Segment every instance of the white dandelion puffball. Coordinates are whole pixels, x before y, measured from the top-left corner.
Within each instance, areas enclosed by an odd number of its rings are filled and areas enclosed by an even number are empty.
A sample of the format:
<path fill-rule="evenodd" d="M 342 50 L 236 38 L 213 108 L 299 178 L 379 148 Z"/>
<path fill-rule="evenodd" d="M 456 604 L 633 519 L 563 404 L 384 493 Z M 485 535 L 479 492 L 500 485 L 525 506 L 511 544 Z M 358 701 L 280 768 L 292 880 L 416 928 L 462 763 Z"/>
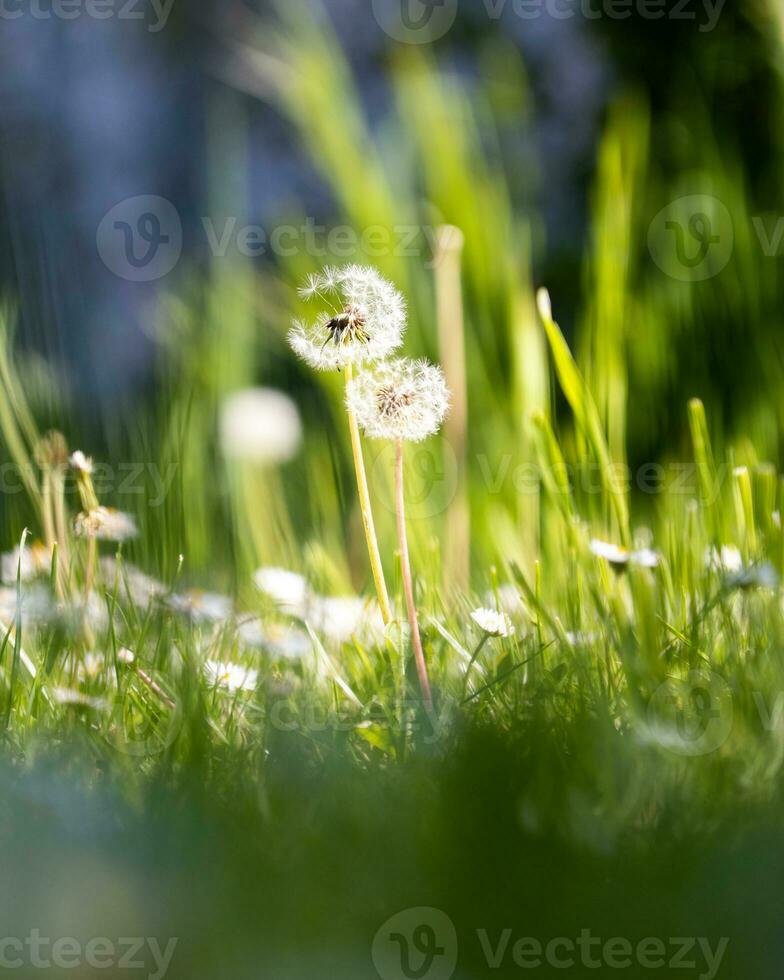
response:
<path fill-rule="evenodd" d="M 514 635 L 515 628 L 510 618 L 506 613 L 497 611 L 487 608 L 478 608 L 470 613 L 472 619 L 480 629 L 490 636 L 499 637 L 508 637 Z"/>
<path fill-rule="evenodd" d="M 277 464 L 287 462 L 296 456 L 302 441 L 302 426 L 298 409 L 293 401 L 285 393 L 269 388 L 246 388 L 229 395 L 222 404 L 220 414 L 220 440 L 223 453 L 227 458 Z"/>
<path fill-rule="evenodd" d="M 322 300 L 326 308 L 317 320 L 309 325 L 296 320 L 288 338 L 293 350 L 312 367 L 321 370 L 335 370 L 345 366 L 384 359 L 401 345 L 406 322 L 405 302 L 399 291 L 371 267 L 351 265 L 341 268 L 327 268 L 320 274 L 309 277 L 307 285 L 299 291 L 304 298 Z"/>
<path fill-rule="evenodd" d="M 437 432 L 449 408 L 449 391 L 441 368 L 422 360 L 401 359 L 383 363 L 359 375 L 348 384 L 346 397 L 348 408 L 353 411 L 360 425 L 369 437 L 394 440 L 402 439 L 419 442 Z"/>

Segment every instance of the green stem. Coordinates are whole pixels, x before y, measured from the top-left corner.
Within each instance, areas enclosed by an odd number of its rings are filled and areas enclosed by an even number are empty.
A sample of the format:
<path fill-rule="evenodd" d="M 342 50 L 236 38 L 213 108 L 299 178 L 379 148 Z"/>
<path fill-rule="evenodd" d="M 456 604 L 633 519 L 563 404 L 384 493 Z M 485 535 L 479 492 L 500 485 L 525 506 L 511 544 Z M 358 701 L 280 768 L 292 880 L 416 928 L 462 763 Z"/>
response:
<path fill-rule="evenodd" d="M 347 408 L 354 464 L 362 519 L 373 577 L 384 623 L 388 625 L 392 620 L 392 615 L 378 544 L 372 512 L 358 424 L 352 410 Z M 344 371 L 346 385 L 352 379 L 352 365 L 346 364 Z"/>

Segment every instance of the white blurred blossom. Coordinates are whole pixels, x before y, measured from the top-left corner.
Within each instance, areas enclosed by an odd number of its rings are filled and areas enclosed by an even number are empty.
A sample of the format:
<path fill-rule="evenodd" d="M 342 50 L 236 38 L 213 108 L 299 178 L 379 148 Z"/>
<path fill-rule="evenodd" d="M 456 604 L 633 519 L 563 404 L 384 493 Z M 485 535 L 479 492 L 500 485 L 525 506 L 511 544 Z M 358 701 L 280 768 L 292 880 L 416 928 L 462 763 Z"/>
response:
<path fill-rule="evenodd" d="M 247 388 L 229 395 L 222 404 L 220 414 L 220 441 L 224 455 L 228 458 L 262 463 L 277 464 L 287 462 L 298 453 L 302 439 L 302 426 L 298 409 L 292 399 L 282 392 L 267 388 Z"/>

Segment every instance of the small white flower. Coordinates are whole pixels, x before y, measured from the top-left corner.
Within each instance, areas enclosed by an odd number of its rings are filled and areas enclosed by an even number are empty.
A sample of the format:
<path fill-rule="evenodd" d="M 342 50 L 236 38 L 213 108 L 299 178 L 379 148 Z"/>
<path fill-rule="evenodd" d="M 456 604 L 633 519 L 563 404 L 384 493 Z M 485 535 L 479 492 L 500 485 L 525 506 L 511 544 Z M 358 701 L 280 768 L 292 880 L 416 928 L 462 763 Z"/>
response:
<path fill-rule="evenodd" d="M 386 358 L 400 346 L 406 321 L 405 302 L 396 288 L 371 267 L 350 265 L 342 268 L 327 268 L 319 275 L 311 276 L 301 294 L 305 299 L 320 298 L 331 308 L 310 326 L 297 321 L 289 334 L 289 341 L 295 352 L 314 368 L 324 370 L 340 368 L 348 364 L 357 364 Z"/>
<path fill-rule="evenodd" d="M 770 562 L 762 562 L 757 564 L 747 566 L 728 577 L 727 584 L 733 587 L 746 590 L 755 588 L 768 589 L 774 589 L 778 587 L 779 581 L 779 574 Z"/>
<path fill-rule="evenodd" d="M 376 603 L 369 603 L 357 597 L 332 597 L 314 596 L 309 606 L 307 620 L 319 632 L 327 639 L 337 644 L 349 641 L 352 637 L 364 640 L 382 636 L 384 631 L 384 626 L 380 611 Z"/>
<path fill-rule="evenodd" d="M 77 667 L 77 679 L 82 682 L 96 679 L 103 671 L 105 664 L 105 659 L 103 654 L 87 651 L 83 656 Z"/>
<path fill-rule="evenodd" d="M 510 618 L 506 613 L 480 607 L 471 612 L 471 618 L 481 630 L 490 636 L 499 637 L 509 637 L 515 634 L 515 628 Z"/>
<path fill-rule="evenodd" d="M 302 575 L 284 569 L 273 567 L 264 567 L 257 570 L 254 575 L 254 580 L 258 588 L 273 600 L 284 611 L 294 615 L 300 615 L 304 614 L 309 594 L 308 584 Z"/>
<path fill-rule="evenodd" d="M 149 576 L 133 564 L 124 562 L 119 566 L 115 558 L 111 556 L 106 556 L 100 561 L 101 569 L 108 589 L 113 592 L 117 581 L 118 597 L 120 602 L 129 601 L 140 609 L 146 610 L 153 599 L 164 596 L 169 590 L 167 586 L 153 577 Z"/>
<path fill-rule="evenodd" d="M 265 624 L 260 618 L 252 618 L 241 623 L 238 627 L 238 637 L 248 647 L 262 649 L 274 657 L 295 660 L 299 660 L 312 653 L 312 641 L 305 631 L 296 626 L 271 623 Z"/>
<path fill-rule="evenodd" d="M 714 547 L 706 549 L 704 560 L 706 567 L 726 572 L 733 573 L 741 571 L 743 567 L 743 561 L 741 553 L 735 546 L 723 545 L 719 550 Z"/>
<path fill-rule="evenodd" d="M 90 475 L 93 471 L 93 462 L 91 458 L 86 456 L 81 450 L 77 450 L 70 456 L 68 461 L 71 467 L 78 472 Z"/>
<path fill-rule="evenodd" d="M 259 672 L 252 668 L 229 662 L 221 662 L 213 660 L 206 660 L 203 666 L 205 674 L 212 685 L 218 685 L 226 687 L 229 691 L 234 692 L 241 690 L 254 691 L 258 685 Z"/>
<path fill-rule="evenodd" d="M 504 583 L 495 590 L 492 590 L 485 593 L 484 598 L 485 603 L 489 606 L 497 604 L 501 610 L 511 616 L 519 615 L 526 611 L 518 589 L 510 583 Z"/>
<path fill-rule="evenodd" d="M 138 535 L 138 530 L 135 520 L 131 515 L 113 508 L 99 506 L 86 513 L 82 512 L 74 519 L 74 532 L 77 537 L 91 538 L 120 542 L 128 540 Z"/>
<path fill-rule="evenodd" d="M 196 588 L 180 594 L 174 594 L 166 598 L 166 604 L 172 609 L 187 616 L 196 623 L 215 623 L 224 622 L 232 616 L 233 610 L 233 604 L 230 598 L 221 594 L 201 591 Z"/>
<path fill-rule="evenodd" d="M 227 458 L 274 464 L 287 462 L 297 454 L 302 440 L 302 427 L 298 410 L 294 402 L 285 393 L 267 388 L 248 388 L 233 393 L 223 401 L 220 416 L 220 437 L 223 453 Z"/>
<path fill-rule="evenodd" d="M 658 567 L 660 560 L 660 555 L 654 550 L 647 548 L 631 551 L 623 547 L 594 538 L 590 543 L 590 549 L 593 554 L 608 561 L 614 567 L 619 569 L 628 565 L 633 565 L 644 568 L 652 569 Z"/>
<path fill-rule="evenodd" d="M 403 439 L 418 442 L 437 432 L 449 408 L 449 393 L 443 373 L 440 368 L 423 361 L 402 359 L 383 363 L 357 376 L 347 386 L 347 404 L 368 436 L 393 440 Z"/>
<path fill-rule="evenodd" d="M 51 555 L 48 548 L 42 542 L 33 542 L 30 546 L 26 546 L 20 553 L 19 545 L 9 552 L 3 553 L 0 559 L 1 576 L 4 583 L 13 583 L 17 580 L 17 569 L 22 582 L 27 582 L 40 575 L 49 575 L 51 571 Z"/>
<path fill-rule="evenodd" d="M 67 688 L 57 687 L 51 691 L 55 701 L 59 704 L 78 708 L 82 707 L 100 711 L 108 709 L 109 704 L 105 699 L 89 696 L 79 691 Z"/>

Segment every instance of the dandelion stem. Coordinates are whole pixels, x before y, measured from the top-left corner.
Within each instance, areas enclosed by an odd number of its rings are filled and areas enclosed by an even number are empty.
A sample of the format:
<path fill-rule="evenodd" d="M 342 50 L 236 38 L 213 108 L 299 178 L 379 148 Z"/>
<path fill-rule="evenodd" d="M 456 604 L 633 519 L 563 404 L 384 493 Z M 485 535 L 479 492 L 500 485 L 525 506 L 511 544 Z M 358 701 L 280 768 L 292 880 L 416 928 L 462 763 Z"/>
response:
<path fill-rule="evenodd" d="M 392 620 L 391 609 L 380 556 L 371 506 L 360 436 L 357 421 L 353 411 L 347 408 L 353 455 L 361 513 L 373 577 L 384 623 L 389 624 Z M 352 365 L 346 364 L 344 374 L 346 385 L 352 379 Z"/>
<path fill-rule="evenodd" d="M 403 472 L 403 449 L 402 440 L 396 440 L 395 474 L 397 531 L 400 551 L 402 578 L 408 618 L 411 630 L 412 642 L 417 669 L 425 703 L 428 708 L 432 707 L 432 700 L 425 658 L 422 646 L 414 598 L 406 529 Z"/>

